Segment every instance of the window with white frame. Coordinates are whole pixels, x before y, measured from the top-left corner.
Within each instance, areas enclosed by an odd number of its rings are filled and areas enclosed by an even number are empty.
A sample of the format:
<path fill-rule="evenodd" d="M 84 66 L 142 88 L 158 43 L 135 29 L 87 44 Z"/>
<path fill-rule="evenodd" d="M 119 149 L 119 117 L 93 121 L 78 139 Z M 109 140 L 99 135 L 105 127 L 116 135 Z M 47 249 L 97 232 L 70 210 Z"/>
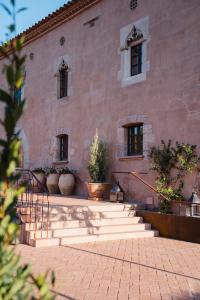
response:
<path fill-rule="evenodd" d="M 121 29 L 120 34 L 120 48 L 121 62 L 120 79 L 123 87 L 140 82 L 146 80 L 146 74 L 149 69 L 149 62 L 147 59 L 147 45 L 150 39 L 149 34 L 149 18 L 145 17 Z"/>

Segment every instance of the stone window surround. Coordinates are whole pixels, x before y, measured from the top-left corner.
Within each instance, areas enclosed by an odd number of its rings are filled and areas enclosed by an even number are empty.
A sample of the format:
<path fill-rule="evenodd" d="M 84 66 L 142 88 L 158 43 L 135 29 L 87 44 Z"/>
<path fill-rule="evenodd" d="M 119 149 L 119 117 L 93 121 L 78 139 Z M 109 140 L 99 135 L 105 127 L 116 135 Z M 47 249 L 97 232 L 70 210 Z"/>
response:
<path fill-rule="evenodd" d="M 70 150 L 69 152 L 70 146 L 70 135 L 68 129 L 64 128 L 60 128 L 55 131 L 55 135 L 51 142 L 51 148 L 50 150 L 52 158 L 52 161 L 54 165 L 59 165 L 64 166 L 68 164 L 70 160 Z M 68 159 L 66 160 L 60 161 L 59 158 L 59 139 L 58 137 L 62 135 L 68 135 Z"/>
<path fill-rule="evenodd" d="M 137 21 L 132 23 L 127 26 L 123 27 L 120 31 L 120 49 L 118 50 L 119 54 L 121 57 L 121 69 L 118 74 L 118 79 L 121 80 L 121 86 L 124 87 L 141 82 L 146 80 L 146 76 L 147 70 L 148 72 L 150 68 L 150 64 L 147 58 L 147 46 L 150 41 L 149 30 L 149 17 L 147 16 L 143 18 L 142 18 Z M 126 40 L 133 28 L 134 25 L 137 28 L 141 31 L 143 35 L 142 46 L 142 72 L 139 74 L 134 76 L 130 76 L 130 64 L 131 54 L 130 55 L 131 48 L 131 44 L 127 49 L 126 44 Z M 138 41 L 139 44 L 142 41 Z M 137 43 L 136 41 L 135 46 Z"/>
<path fill-rule="evenodd" d="M 150 146 L 154 144 L 155 138 L 152 126 L 148 119 L 149 118 L 145 115 L 134 115 L 126 117 L 120 120 L 119 120 L 117 128 L 117 142 L 116 159 L 118 159 L 122 161 L 133 160 L 137 160 L 148 159 L 148 154 Z M 126 153 L 124 146 L 128 145 L 127 144 L 127 126 L 137 124 L 141 123 L 143 124 L 143 155 L 128 156 Z"/>

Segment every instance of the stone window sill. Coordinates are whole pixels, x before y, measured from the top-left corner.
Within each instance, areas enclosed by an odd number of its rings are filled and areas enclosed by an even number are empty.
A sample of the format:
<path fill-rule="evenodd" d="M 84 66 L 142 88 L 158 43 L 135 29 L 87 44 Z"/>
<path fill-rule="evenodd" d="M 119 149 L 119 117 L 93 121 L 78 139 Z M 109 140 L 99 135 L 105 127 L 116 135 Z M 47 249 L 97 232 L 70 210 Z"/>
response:
<path fill-rule="evenodd" d="M 144 156 L 142 155 L 136 155 L 134 156 L 129 156 L 119 157 L 120 162 L 121 161 L 134 160 L 143 160 Z"/>
<path fill-rule="evenodd" d="M 142 73 L 129 77 L 127 77 L 123 78 L 122 83 L 122 87 L 126 87 L 130 85 L 136 84 L 142 82 L 146 80 L 146 73 L 144 70 Z"/>
<path fill-rule="evenodd" d="M 65 165 L 69 163 L 69 161 L 68 160 L 65 160 L 61 161 L 57 161 L 53 162 L 53 165 Z"/>
<path fill-rule="evenodd" d="M 65 104 L 69 102 L 70 98 L 69 96 L 65 96 L 67 97 L 58 98 L 57 101 L 58 104 Z"/>

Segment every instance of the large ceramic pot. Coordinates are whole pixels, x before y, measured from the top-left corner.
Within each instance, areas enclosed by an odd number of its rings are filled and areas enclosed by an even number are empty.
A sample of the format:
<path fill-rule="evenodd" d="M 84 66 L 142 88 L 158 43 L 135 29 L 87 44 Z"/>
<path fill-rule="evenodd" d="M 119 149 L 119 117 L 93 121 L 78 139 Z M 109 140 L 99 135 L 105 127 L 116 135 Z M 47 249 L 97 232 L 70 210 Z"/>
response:
<path fill-rule="evenodd" d="M 59 192 L 58 181 L 59 183 L 59 174 L 55 173 L 51 173 L 53 174 L 49 174 L 47 177 L 47 182 L 46 182 L 48 190 L 50 194 L 58 194 Z"/>
<path fill-rule="evenodd" d="M 39 181 L 44 187 L 45 183 L 45 179 L 46 181 L 45 175 L 46 174 L 42 173 L 33 172 L 34 176 L 38 179 L 37 180 L 33 177 L 32 183 L 32 187 L 35 193 L 36 192 L 43 192 L 42 186 L 37 182 Z"/>
<path fill-rule="evenodd" d="M 71 195 L 73 191 L 75 184 L 75 179 L 73 174 L 61 174 L 59 180 L 58 184 L 61 194 L 67 196 Z"/>
<path fill-rule="evenodd" d="M 90 199 L 98 201 L 103 201 L 106 194 L 110 189 L 111 188 L 111 184 L 107 183 L 86 183 L 88 191 L 89 196 L 89 200 Z"/>

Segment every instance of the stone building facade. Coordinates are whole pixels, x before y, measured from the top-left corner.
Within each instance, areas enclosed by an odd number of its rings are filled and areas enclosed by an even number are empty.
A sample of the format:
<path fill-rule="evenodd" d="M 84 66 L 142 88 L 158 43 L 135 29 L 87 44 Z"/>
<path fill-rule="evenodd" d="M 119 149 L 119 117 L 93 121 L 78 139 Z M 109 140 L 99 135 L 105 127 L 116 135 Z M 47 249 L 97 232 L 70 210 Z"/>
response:
<path fill-rule="evenodd" d="M 54 165 L 61 166 L 66 164 L 77 171 L 78 175 L 76 193 L 80 195 L 87 195 L 84 182 L 88 180 L 87 162 L 90 144 L 97 128 L 100 138 L 107 144 L 109 168 L 107 180 L 111 180 L 111 171 L 136 171 L 149 173 L 142 177 L 153 184 L 153 175 L 149 168 L 148 152 L 151 146 L 159 144 L 162 139 L 196 144 L 200 153 L 200 23 L 200 0 L 187 1 L 179 0 L 149 0 L 73 0 L 25 32 L 26 40 L 24 52 L 27 56 L 24 88 L 22 92 L 26 98 L 27 108 L 18 126 L 21 130 L 24 158 L 24 166 L 28 168 L 41 167 Z M 149 199 L 156 196 L 140 183 L 126 175 L 120 175 L 120 182 L 130 198 Z M 141 140 L 142 148 L 132 149 L 128 139 L 134 131 Z M 190 176 L 184 195 L 189 196 L 195 181 L 195 176 Z M 60 158 L 60 143 L 64 143 L 67 148 L 67 155 Z M 60 75 L 61 69 L 65 73 L 62 84 L 68 87 L 61 91 Z M 1 74 L 0 85 L 5 85 Z"/>

